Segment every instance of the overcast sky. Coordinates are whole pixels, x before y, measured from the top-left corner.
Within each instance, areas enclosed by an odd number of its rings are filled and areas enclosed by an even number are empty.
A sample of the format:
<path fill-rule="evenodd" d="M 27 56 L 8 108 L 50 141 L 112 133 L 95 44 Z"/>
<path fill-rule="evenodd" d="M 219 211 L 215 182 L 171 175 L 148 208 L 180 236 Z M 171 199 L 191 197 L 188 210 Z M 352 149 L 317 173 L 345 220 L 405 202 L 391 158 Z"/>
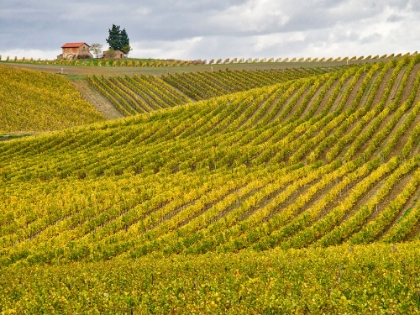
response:
<path fill-rule="evenodd" d="M 131 57 L 192 59 L 231 58 L 339 57 L 414 52 L 420 49 L 420 0 L 414 0 L 247 0 L 78 0 L 0 0 L 0 54 L 4 56 L 32 57 L 54 59 L 61 51 L 61 46 L 67 42 L 101 43 L 107 48 L 108 29 L 114 24 L 126 29 L 132 48 Z"/>

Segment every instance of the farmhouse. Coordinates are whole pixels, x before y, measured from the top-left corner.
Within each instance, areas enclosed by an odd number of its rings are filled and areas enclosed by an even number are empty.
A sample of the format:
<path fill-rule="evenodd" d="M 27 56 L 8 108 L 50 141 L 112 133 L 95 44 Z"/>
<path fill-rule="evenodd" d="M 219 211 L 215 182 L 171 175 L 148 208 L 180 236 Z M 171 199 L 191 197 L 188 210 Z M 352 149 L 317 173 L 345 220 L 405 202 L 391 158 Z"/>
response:
<path fill-rule="evenodd" d="M 121 51 L 119 50 L 115 50 L 109 49 L 111 50 L 105 51 L 103 53 L 103 58 L 106 59 L 121 59 L 125 58 L 125 54 Z"/>
<path fill-rule="evenodd" d="M 82 59 L 93 58 L 92 54 L 89 51 L 89 45 L 83 42 L 79 42 L 75 43 L 67 43 L 62 46 L 62 54 L 58 56 L 58 59 Z"/>

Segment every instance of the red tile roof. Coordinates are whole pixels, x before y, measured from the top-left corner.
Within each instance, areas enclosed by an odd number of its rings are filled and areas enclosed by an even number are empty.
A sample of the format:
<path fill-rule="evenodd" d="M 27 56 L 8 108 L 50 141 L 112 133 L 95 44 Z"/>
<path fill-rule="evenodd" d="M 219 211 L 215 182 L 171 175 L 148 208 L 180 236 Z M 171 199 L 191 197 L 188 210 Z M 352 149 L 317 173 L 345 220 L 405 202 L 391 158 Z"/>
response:
<path fill-rule="evenodd" d="M 64 44 L 61 48 L 77 48 L 85 44 L 90 47 L 89 45 L 83 42 L 78 42 L 76 43 L 68 43 Z"/>

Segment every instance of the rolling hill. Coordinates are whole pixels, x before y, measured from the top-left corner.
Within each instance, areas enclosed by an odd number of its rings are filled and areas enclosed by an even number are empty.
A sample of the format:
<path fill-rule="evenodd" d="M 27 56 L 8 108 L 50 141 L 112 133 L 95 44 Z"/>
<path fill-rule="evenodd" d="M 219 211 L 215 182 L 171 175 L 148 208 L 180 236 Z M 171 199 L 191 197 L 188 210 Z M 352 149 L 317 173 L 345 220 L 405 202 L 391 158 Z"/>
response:
<path fill-rule="evenodd" d="M 332 67 L 293 68 L 266 70 L 261 71 L 257 70 L 252 71 L 248 70 L 232 71 L 228 69 L 224 70 L 187 73 L 178 73 L 165 75 L 160 78 L 153 75 L 141 75 L 109 77 L 88 76 L 87 80 L 92 88 L 96 89 L 105 97 L 125 116 L 134 115 L 185 104 L 192 101 L 204 100 L 237 92 L 246 91 L 253 88 L 262 87 L 329 72 L 342 71 L 343 66 Z"/>
<path fill-rule="evenodd" d="M 66 79 L 58 75 L 54 75 L 26 69 L 17 69 L 4 66 L 0 66 L 0 74 L 2 81 L 0 88 L 0 106 L 1 111 L 0 122 L 0 134 L 4 133 L 23 132 L 42 132 L 68 128 L 79 125 L 93 123 L 105 119 L 94 108 L 94 107 L 83 99 L 78 91 L 74 89 L 70 82 Z"/>
<path fill-rule="evenodd" d="M 280 78 L 278 83 L 252 88 L 244 83 L 252 75 L 232 74 L 237 79 L 229 81 L 227 73 L 216 73 L 211 77 L 216 95 L 203 96 L 210 83 L 198 85 L 195 102 L 186 102 L 194 95 L 173 82 L 186 82 L 181 75 L 156 80 L 154 96 L 167 106 L 153 107 L 150 91 L 131 95 L 138 83 L 152 79 L 148 77 L 91 78 L 103 91 L 120 90 L 131 96 L 115 98 L 115 105 L 139 99 L 150 108 L 146 113 L 111 121 L 99 122 L 46 134 L 0 143 L 0 281 L 2 290 L 0 311 L 38 313 L 129 313 L 133 314 L 192 313 L 209 314 L 294 313 L 303 314 L 334 313 L 415 313 L 420 311 L 418 260 L 420 206 L 418 200 L 420 193 L 420 93 L 420 57 L 406 57 L 385 63 L 373 63 L 318 72 L 296 70 L 300 77 Z M 191 82 L 203 82 L 208 74 L 187 75 Z M 227 82 L 240 90 L 227 90 Z"/>

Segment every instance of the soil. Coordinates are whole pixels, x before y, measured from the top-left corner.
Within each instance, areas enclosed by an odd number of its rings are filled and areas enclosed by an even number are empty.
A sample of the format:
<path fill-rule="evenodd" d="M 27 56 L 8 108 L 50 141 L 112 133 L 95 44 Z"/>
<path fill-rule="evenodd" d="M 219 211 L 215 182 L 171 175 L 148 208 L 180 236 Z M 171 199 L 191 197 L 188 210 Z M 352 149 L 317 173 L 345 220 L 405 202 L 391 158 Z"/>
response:
<path fill-rule="evenodd" d="M 343 108 L 344 110 L 350 108 L 355 100 L 358 93 L 368 73 L 367 71 L 360 76 L 358 81 L 357 82 L 354 86 L 349 95 Z M 339 103 L 338 103 L 334 105 L 337 106 L 341 103 Z M 340 97 L 340 102 L 341 102 L 342 97 Z M 333 108 L 334 111 L 337 108 Z"/>
<path fill-rule="evenodd" d="M 90 88 L 85 80 L 73 80 L 71 81 L 75 88 L 81 93 L 82 97 L 90 103 L 107 119 L 115 119 L 124 117 L 120 112 L 115 109 L 111 102 L 95 90 Z"/>
<path fill-rule="evenodd" d="M 314 103 L 319 96 L 322 90 L 326 84 L 327 84 L 328 80 L 324 80 L 326 81 L 321 85 L 319 87 L 306 106 L 304 110 L 301 114 L 300 117 L 304 117 L 309 113 L 311 109 L 314 105 Z"/>
<path fill-rule="evenodd" d="M 394 70 L 394 68 L 392 68 L 388 70 L 388 71 L 385 75 L 377 91 L 373 101 L 372 103 L 372 107 L 373 107 L 378 104 L 381 100 L 385 92 L 385 90 L 387 87 L 390 79 Z"/>
<path fill-rule="evenodd" d="M 313 116 L 316 116 L 320 114 L 324 109 L 328 103 L 332 96 L 332 94 L 338 84 L 340 84 L 338 79 L 337 79 L 328 90 L 326 94 L 322 100 L 318 108 L 315 112 Z M 345 84 L 350 82 L 350 79 L 348 79 Z M 337 99 L 339 97 L 338 95 Z"/>

